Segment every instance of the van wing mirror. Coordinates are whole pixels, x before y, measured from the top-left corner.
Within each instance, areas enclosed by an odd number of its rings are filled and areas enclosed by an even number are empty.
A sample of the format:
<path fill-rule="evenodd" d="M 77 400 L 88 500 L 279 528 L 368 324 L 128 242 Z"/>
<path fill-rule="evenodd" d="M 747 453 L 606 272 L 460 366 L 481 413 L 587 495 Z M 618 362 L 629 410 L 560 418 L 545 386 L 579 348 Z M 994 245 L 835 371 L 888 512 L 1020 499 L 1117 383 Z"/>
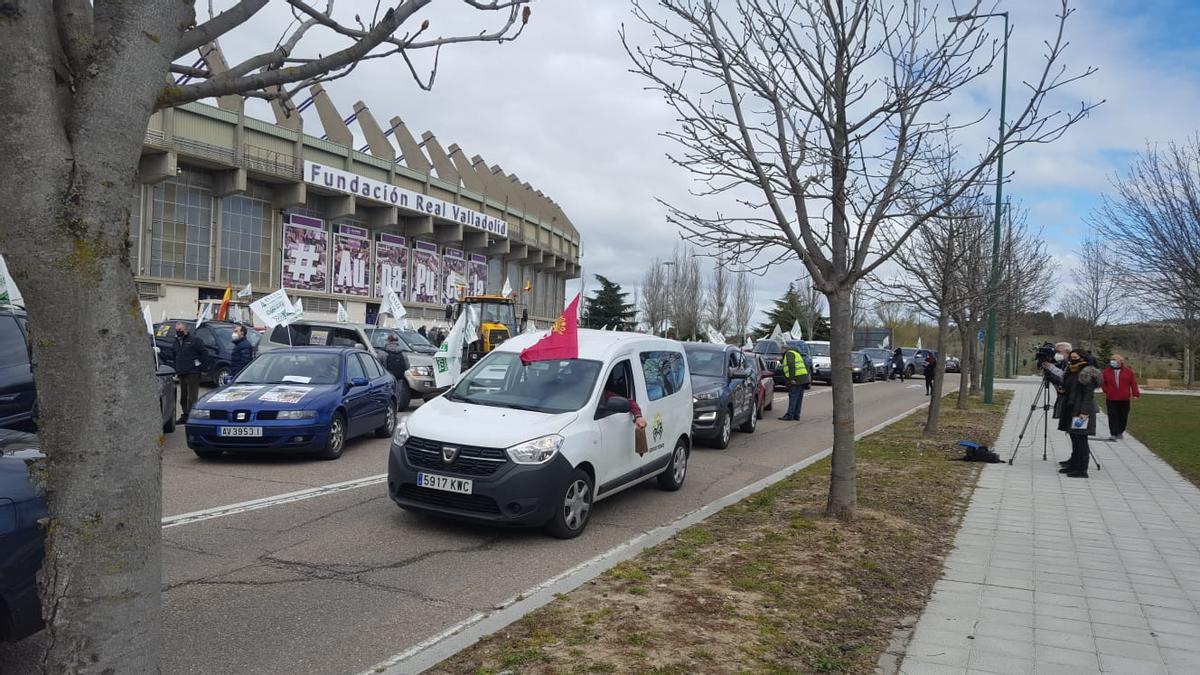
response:
<path fill-rule="evenodd" d="M 631 412 L 631 405 L 629 399 L 619 396 L 611 396 L 605 402 L 604 408 L 607 412 L 612 414 L 627 413 Z"/>

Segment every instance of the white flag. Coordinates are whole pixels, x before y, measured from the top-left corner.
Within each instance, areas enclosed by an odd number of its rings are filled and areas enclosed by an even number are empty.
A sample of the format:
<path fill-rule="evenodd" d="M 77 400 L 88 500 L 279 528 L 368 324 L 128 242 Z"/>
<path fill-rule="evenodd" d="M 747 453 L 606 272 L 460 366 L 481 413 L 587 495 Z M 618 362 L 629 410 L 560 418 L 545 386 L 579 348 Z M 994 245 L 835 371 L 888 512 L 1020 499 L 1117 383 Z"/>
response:
<path fill-rule="evenodd" d="M 212 307 L 211 303 L 205 303 L 201 308 L 196 321 L 195 328 L 199 328 L 204 322 L 210 320 Z"/>
<path fill-rule="evenodd" d="M 778 324 L 777 324 L 774 329 L 769 338 L 770 339 L 777 342 L 782 340 L 782 331 Z"/>
<path fill-rule="evenodd" d="M 885 336 L 884 340 L 880 343 L 880 348 L 889 348 L 890 346 L 890 336 Z"/>
<path fill-rule="evenodd" d="M 252 293 L 252 284 L 248 283 L 246 287 L 238 291 L 237 296 L 239 298 L 244 298 L 251 297 Z"/>
<path fill-rule="evenodd" d="M 23 298 L 15 282 L 7 270 L 7 265 L 3 257 L 4 256 L 0 256 L 0 304 L 11 304 L 23 306 Z"/>
<path fill-rule="evenodd" d="M 303 318 L 304 311 L 302 303 L 302 298 L 297 298 L 293 305 L 293 316 L 290 318 L 289 322 L 297 320 Z"/>
<path fill-rule="evenodd" d="M 464 331 L 464 339 L 466 344 L 470 344 L 480 339 L 479 333 L 480 331 L 480 311 L 478 305 L 468 304 L 463 313 L 467 318 L 467 322 Z"/>
<path fill-rule="evenodd" d="M 382 311 L 391 315 L 394 319 L 398 320 L 406 315 L 406 310 L 399 296 L 390 286 L 385 289 Z"/>
<path fill-rule="evenodd" d="M 916 344 L 916 349 L 922 349 L 922 341 L 920 336 L 918 336 Z"/>
<path fill-rule="evenodd" d="M 720 332 L 716 330 L 710 325 L 706 323 L 705 328 L 706 335 L 710 343 L 723 345 L 726 344 L 725 338 Z"/>
<path fill-rule="evenodd" d="M 539 332 L 535 322 L 531 319 L 527 321 L 525 329 L 522 334 L 534 334 Z"/>
<path fill-rule="evenodd" d="M 511 286 L 509 278 L 506 276 L 504 280 L 501 292 L 501 295 L 507 298 L 513 296 L 513 290 Z"/>
<path fill-rule="evenodd" d="M 259 318 L 267 327 L 272 329 L 278 325 L 291 323 L 294 309 L 284 289 L 280 289 L 251 303 L 250 308 L 253 314 Z"/>
<path fill-rule="evenodd" d="M 341 302 L 338 302 L 337 309 L 337 323 L 349 323 L 349 317 L 347 312 L 345 308 Z"/>
<path fill-rule="evenodd" d="M 462 352 L 464 344 L 464 335 L 468 319 L 467 312 L 463 312 L 451 328 L 448 335 L 439 347 L 438 351 L 434 358 L 434 369 L 435 385 L 439 388 L 452 386 L 461 372 L 462 362 Z"/>
<path fill-rule="evenodd" d="M 797 340 L 803 340 L 802 330 L 797 320 L 795 320 L 792 328 L 790 332 L 791 338 Z"/>
<path fill-rule="evenodd" d="M 754 343 L 753 339 L 747 334 L 743 347 L 745 350 L 749 350 L 753 349 Z"/>
<path fill-rule="evenodd" d="M 146 326 L 147 331 L 152 335 L 154 334 L 153 322 L 151 313 L 149 307 L 143 305 L 142 309 L 143 319 Z"/>

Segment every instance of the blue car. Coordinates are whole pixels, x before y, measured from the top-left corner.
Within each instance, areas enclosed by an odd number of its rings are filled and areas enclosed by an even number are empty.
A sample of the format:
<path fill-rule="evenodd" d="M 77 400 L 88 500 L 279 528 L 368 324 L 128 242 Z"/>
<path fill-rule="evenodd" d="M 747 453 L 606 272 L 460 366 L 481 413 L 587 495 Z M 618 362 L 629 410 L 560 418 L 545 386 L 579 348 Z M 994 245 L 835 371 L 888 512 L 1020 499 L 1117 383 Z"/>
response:
<path fill-rule="evenodd" d="M 720 449 L 728 448 L 733 427 L 737 426 L 742 432 L 753 433 L 757 423 L 757 393 L 758 381 L 746 363 L 746 356 L 736 346 L 701 343 L 683 343 L 693 388 L 693 411 L 692 436 Z"/>
<path fill-rule="evenodd" d="M 187 444 L 199 458 L 211 459 L 225 452 L 265 452 L 314 453 L 323 460 L 340 458 L 347 439 L 373 432 L 377 437 L 390 437 L 396 422 L 396 389 L 394 377 L 370 354 L 358 348 L 300 347 L 280 349 L 261 354 L 229 384 L 202 397 L 192 410 L 186 424 Z"/>
<path fill-rule="evenodd" d="M 48 515 L 45 503 L 30 480 L 26 460 L 41 458 L 36 435 L 0 428 L 0 641 L 17 641 L 40 630 L 43 624 L 36 575 L 43 561 L 44 533 L 38 522 Z"/>

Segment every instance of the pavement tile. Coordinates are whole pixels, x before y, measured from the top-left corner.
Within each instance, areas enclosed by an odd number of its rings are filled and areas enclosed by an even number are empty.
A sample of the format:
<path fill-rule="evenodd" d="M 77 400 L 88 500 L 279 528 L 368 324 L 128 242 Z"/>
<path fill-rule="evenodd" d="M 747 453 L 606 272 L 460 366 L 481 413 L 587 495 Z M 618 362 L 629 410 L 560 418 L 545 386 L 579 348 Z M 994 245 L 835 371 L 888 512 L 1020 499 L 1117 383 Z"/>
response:
<path fill-rule="evenodd" d="M 969 672 L 993 673 L 1007 675 L 1027 675 L 1034 672 L 1034 663 L 1031 655 L 1026 651 L 1025 658 L 1016 657 L 1001 653 L 993 653 L 985 651 L 972 651 L 969 660 Z"/>
<path fill-rule="evenodd" d="M 1200 636 L 1194 633 L 1188 634 L 1177 634 L 1165 632 L 1154 632 L 1154 638 L 1158 645 L 1164 649 L 1189 651 L 1195 653 L 1200 657 Z"/>
<path fill-rule="evenodd" d="M 1035 667 L 1040 672 L 1049 664 L 1072 666 L 1090 669 L 1094 672 L 1100 669 L 1097 654 L 1092 651 L 1083 651 L 1042 644 L 1035 644 Z"/>
<path fill-rule="evenodd" d="M 1190 651 L 1174 649 L 1162 649 L 1160 652 L 1167 665 L 1168 669 L 1173 672 L 1184 673 L 1195 673 L 1200 672 L 1200 653 L 1194 651 Z"/>
<path fill-rule="evenodd" d="M 1098 639 L 1102 638 L 1151 645 L 1156 644 L 1156 638 L 1149 628 L 1137 628 L 1099 623 L 1092 623 L 1093 635 Z"/>
<path fill-rule="evenodd" d="M 1087 637 L 1091 637 L 1093 634 L 1091 621 L 1085 620 L 1078 620 L 1056 617 L 1038 615 L 1035 619 L 1035 628 L 1038 630 L 1046 630 L 1059 631 Z"/>
<path fill-rule="evenodd" d="M 986 638 L 995 638 L 1022 644 L 1025 653 L 1029 653 L 1029 645 L 1033 643 L 1034 636 L 1033 627 L 994 623 L 980 620 L 977 624 L 975 630 L 976 639 Z"/>
<path fill-rule="evenodd" d="M 1063 606 L 1051 604 L 1037 604 L 1035 607 L 1035 615 L 1040 619 L 1043 617 L 1051 617 L 1061 619 L 1069 619 L 1079 621 L 1090 621 L 1090 615 L 1087 609 L 1080 607 Z"/>
<path fill-rule="evenodd" d="M 922 663 L 934 664 L 961 669 L 966 669 L 969 655 L 969 650 L 965 648 L 958 648 L 926 643 L 910 643 L 907 650 L 907 656 L 913 658 Z M 926 672 L 922 670 L 909 670 L 905 672 Z"/>
<path fill-rule="evenodd" d="M 900 668 L 901 675 L 962 675 L 966 670 L 962 667 L 948 666 L 943 664 L 911 658 L 905 658 Z"/>
<path fill-rule="evenodd" d="M 1126 641 L 1103 638 L 1096 638 L 1097 651 L 1102 655 L 1106 654 L 1123 657 L 1151 661 L 1160 661 L 1159 648 L 1155 645 L 1140 644 Z"/>
<path fill-rule="evenodd" d="M 1129 658 L 1105 654 L 1100 654 L 1101 670 L 1106 673 L 1115 673 L 1125 675 L 1166 675 L 1167 669 L 1161 662 Z"/>
<path fill-rule="evenodd" d="M 1095 653 L 1095 638 L 1090 634 L 1073 633 L 1057 630 L 1038 628 L 1035 624 L 1035 644 L 1052 646 L 1066 649 L 1086 651 Z"/>
<path fill-rule="evenodd" d="M 1150 628 L 1157 633 L 1168 633 L 1188 635 L 1200 635 L 1200 625 L 1189 623 L 1182 623 L 1168 619 L 1164 619 L 1156 617 L 1149 617 L 1147 620 Z"/>

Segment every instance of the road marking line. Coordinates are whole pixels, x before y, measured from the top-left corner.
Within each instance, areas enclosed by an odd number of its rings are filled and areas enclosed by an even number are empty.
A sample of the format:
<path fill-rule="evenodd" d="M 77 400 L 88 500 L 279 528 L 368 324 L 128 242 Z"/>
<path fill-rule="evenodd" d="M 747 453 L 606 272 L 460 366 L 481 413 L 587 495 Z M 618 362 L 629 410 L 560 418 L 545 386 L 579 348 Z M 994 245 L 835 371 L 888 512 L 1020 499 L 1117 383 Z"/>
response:
<path fill-rule="evenodd" d="M 441 632 L 363 671 L 359 675 L 416 675 L 432 667 L 550 602 L 558 595 L 572 591 L 621 562 L 632 558 L 645 549 L 663 542 L 680 531 L 705 519 L 714 513 L 803 469 L 831 454 L 831 447 L 687 513 L 668 523 L 644 532 L 525 591 L 498 604 L 489 612 L 477 613 Z M 880 430 L 929 405 L 927 401 L 857 434 L 856 440 Z"/>
<path fill-rule="evenodd" d="M 164 517 L 161 522 L 163 529 L 184 525 L 284 504 L 354 489 L 386 483 L 387 473 L 306 489 L 187 513 Z"/>

